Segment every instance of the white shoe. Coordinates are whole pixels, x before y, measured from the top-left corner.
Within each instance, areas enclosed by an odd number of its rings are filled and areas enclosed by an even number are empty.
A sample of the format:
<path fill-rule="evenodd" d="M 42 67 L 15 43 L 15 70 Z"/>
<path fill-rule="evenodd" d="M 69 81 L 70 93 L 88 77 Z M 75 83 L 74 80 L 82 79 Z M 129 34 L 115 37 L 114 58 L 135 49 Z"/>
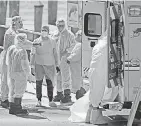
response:
<path fill-rule="evenodd" d="M 104 118 L 102 114 L 102 109 L 93 108 L 91 112 L 90 123 L 96 125 L 101 125 L 105 124 L 105 125 L 109 123 L 104 119 Z"/>
<path fill-rule="evenodd" d="M 41 101 L 38 101 L 36 107 L 41 107 L 42 105 Z"/>
<path fill-rule="evenodd" d="M 49 106 L 52 107 L 57 107 L 56 103 L 52 101 L 53 102 L 49 102 Z"/>

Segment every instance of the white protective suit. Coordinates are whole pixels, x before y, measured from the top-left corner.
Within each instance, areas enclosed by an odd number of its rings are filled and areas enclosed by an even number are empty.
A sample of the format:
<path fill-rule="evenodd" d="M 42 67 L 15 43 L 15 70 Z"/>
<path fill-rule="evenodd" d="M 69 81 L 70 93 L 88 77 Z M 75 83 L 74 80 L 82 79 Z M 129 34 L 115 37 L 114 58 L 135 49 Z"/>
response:
<path fill-rule="evenodd" d="M 107 44 L 107 36 L 103 36 L 102 35 L 103 39 L 99 39 L 98 44 L 93 48 L 92 55 L 92 59 L 90 65 L 89 75 L 90 89 L 90 93 L 89 97 L 90 101 L 90 105 L 91 103 L 93 107 L 98 107 L 100 104 L 104 94 L 106 83 L 107 85 L 108 74 L 107 76 L 108 72 L 108 66 L 107 68 L 108 61 Z"/>
<path fill-rule="evenodd" d="M 105 35 L 103 35 L 99 40 L 97 45 L 93 48 L 92 54 L 92 58 L 90 66 L 89 74 L 90 90 L 81 98 L 76 101 L 76 103 L 74 103 L 70 109 L 71 113 L 71 117 L 70 115 L 69 120 L 72 122 L 85 122 L 86 116 L 89 106 L 89 104 L 92 104 L 93 107 L 99 107 L 100 104 L 103 99 L 104 91 L 105 91 L 105 87 L 107 83 L 107 74 L 108 70 L 107 65 L 108 61 L 107 60 L 107 36 Z"/>
<path fill-rule="evenodd" d="M 2 63 L 2 67 L 1 78 L 1 99 L 3 103 L 4 104 L 1 104 L 3 107 L 8 105 L 8 95 L 9 91 L 7 81 L 7 72 L 6 57 L 7 51 L 10 46 L 14 44 L 14 39 L 16 35 L 17 34 L 18 34 L 17 28 L 18 29 L 22 28 L 23 24 L 22 23 L 21 17 L 19 16 L 14 16 L 12 19 L 12 24 L 10 28 L 6 31 L 4 37 L 4 41 L 3 45 L 4 49 L 3 52 L 4 50 L 4 55 Z"/>
<path fill-rule="evenodd" d="M 7 49 L 12 45 L 14 44 L 14 39 L 17 33 L 11 28 L 13 27 L 10 27 L 6 32 L 4 38 L 4 45 L 3 56 L 3 60 L 1 66 L 2 64 L 1 77 L 1 100 L 3 101 L 8 100 L 8 95 L 9 91 L 7 81 L 7 72 L 6 57 Z"/>
<path fill-rule="evenodd" d="M 22 36 L 23 38 L 23 34 L 19 33 L 15 38 L 15 45 L 10 46 L 7 52 L 6 61 L 6 62 L 8 69 L 8 79 L 9 95 L 9 102 L 14 102 L 14 98 L 22 98 L 24 93 L 26 89 L 28 76 L 30 73 L 30 69 L 29 65 L 28 56 L 26 51 L 27 45 L 32 46 L 32 43 L 28 43 L 28 41 L 24 40 L 27 38 L 21 39 Z"/>
<path fill-rule="evenodd" d="M 81 86 L 82 88 L 82 83 L 81 70 L 82 66 L 81 65 L 81 43 L 79 42 L 77 42 L 69 57 L 67 58 L 69 62 L 70 61 L 71 78 L 71 80 L 72 86 L 71 91 L 75 93 L 79 90 L 80 90 Z"/>
<path fill-rule="evenodd" d="M 60 90 L 63 90 L 72 88 L 70 86 L 71 81 L 70 74 L 69 64 L 68 66 L 67 62 L 67 58 L 71 52 L 75 45 L 75 39 L 73 33 L 72 33 L 66 29 L 64 29 L 60 34 L 58 44 L 57 42 L 58 48 L 58 55 L 60 62 L 60 66 L 62 81 L 62 85 L 56 87 L 60 87 L 59 91 Z"/>

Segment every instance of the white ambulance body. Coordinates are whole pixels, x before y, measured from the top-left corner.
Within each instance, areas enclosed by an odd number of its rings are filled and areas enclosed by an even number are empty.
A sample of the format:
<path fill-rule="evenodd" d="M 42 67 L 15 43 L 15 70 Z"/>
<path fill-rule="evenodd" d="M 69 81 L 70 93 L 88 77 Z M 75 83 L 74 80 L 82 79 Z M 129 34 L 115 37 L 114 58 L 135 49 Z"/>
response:
<path fill-rule="evenodd" d="M 110 89 L 111 87 L 119 85 L 124 86 L 124 101 L 127 102 L 133 101 L 138 86 L 140 81 L 141 75 L 140 71 L 141 53 L 141 36 L 138 32 L 138 34 L 134 34 L 134 32 L 137 28 L 141 28 L 141 1 L 133 1 L 113 2 L 113 5 L 110 6 L 110 17 L 107 16 L 107 2 L 95 0 L 90 0 L 92 1 L 83 1 L 83 8 L 82 6 L 83 14 L 83 26 L 82 31 L 83 29 L 82 46 L 82 58 L 83 76 L 87 76 L 86 72 L 88 72 L 91 59 L 91 53 L 93 48 L 101 34 L 106 30 L 107 26 L 107 18 L 110 18 L 110 22 L 109 26 L 110 32 L 109 38 L 110 37 L 108 44 L 109 44 L 109 51 L 106 52 L 109 54 L 109 62 L 108 67 L 107 65 L 109 71 L 108 76 L 109 80 L 107 85 L 108 85 Z M 124 32 L 123 37 L 119 35 L 119 32 L 122 32 L 122 29 Z M 119 28 L 119 24 L 123 25 L 120 30 Z M 122 24 L 121 20 L 122 18 L 123 22 Z M 122 14 L 119 13 L 120 10 Z M 119 10 L 119 6 L 121 7 Z M 120 78 L 121 80 L 118 79 Z"/>
<path fill-rule="evenodd" d="M 105 30 L 106 28 L 106 13 L 105 8 L 106 10 L 106 4 L 105 2 L 101 3 L 94 1 L 83 1 L 82 7 L 83 13 L 83 20 L 82 27 L 83 25 L 83 30 L 82 43 L 83 41 L 82 48 L 82 64 L 84 72 L 85 72 L 83 76 L 85 76 L 85 75 L 87 72 L 88 71 L 91 59 L 91 55 L 92 49 L 97 42 L 98 39 Z"/>

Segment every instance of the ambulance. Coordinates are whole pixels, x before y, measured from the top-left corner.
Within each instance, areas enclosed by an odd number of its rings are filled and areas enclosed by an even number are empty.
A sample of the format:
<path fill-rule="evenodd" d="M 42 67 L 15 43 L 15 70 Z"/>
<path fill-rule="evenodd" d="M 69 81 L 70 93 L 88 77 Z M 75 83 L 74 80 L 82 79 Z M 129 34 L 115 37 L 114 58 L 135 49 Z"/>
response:
<path fill-rule="evenodd" d="M 82 38 L 82 61 L 83 73 L 83 77 L 87 77 L 88 71 L 90 66 L 91 56 L 92 50 L 97 43 L 98 38 L 104 33 L 107 28 L 108 32 L 108 47 L 109 47 L 107 51 L 108 55 L 108 71 L 107 75 L 108 79 L 107 86 L 108 88 L 112 88 L 116 86 L 120 87 L 119 91 L 117 96 L 115 100 L 117 100 L 117 97 L 120 102 L 128 103 L 128 105 L 133 102 L 136 93 L 140 84 L 141 72 L 140 73 L 141 53 L 141 35 L 139 31 L 140 28 L 141 30 L 141 1 L 136 1 L 132 0 L 132 1 L 117 0 L 117 1 L 113 0 L 109 1 L 95 0 L 90 0 L 88 1 L 83 1 L 82 4 L 83 17 L 82 28 L 83 33 Z"/>

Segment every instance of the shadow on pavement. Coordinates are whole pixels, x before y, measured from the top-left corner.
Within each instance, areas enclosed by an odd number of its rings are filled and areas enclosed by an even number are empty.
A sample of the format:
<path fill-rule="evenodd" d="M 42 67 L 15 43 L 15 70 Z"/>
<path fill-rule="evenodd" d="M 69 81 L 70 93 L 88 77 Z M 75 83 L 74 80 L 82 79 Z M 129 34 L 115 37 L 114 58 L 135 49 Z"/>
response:
<path fill-rule="evenodd" d="M 39 110 L 36 112 L 40 114 L 46 112 L 44 111 Z"/>
<path fill-rule="evenodd" d="M 39 119 L 38 120 L 42 119 L 46 119 L 47 118 L 35 115 L 25 115 L 27 116 L 18 115 L 17 117 L 25 118 L 30 119 L 37 119 L 35 120 Z"/>

